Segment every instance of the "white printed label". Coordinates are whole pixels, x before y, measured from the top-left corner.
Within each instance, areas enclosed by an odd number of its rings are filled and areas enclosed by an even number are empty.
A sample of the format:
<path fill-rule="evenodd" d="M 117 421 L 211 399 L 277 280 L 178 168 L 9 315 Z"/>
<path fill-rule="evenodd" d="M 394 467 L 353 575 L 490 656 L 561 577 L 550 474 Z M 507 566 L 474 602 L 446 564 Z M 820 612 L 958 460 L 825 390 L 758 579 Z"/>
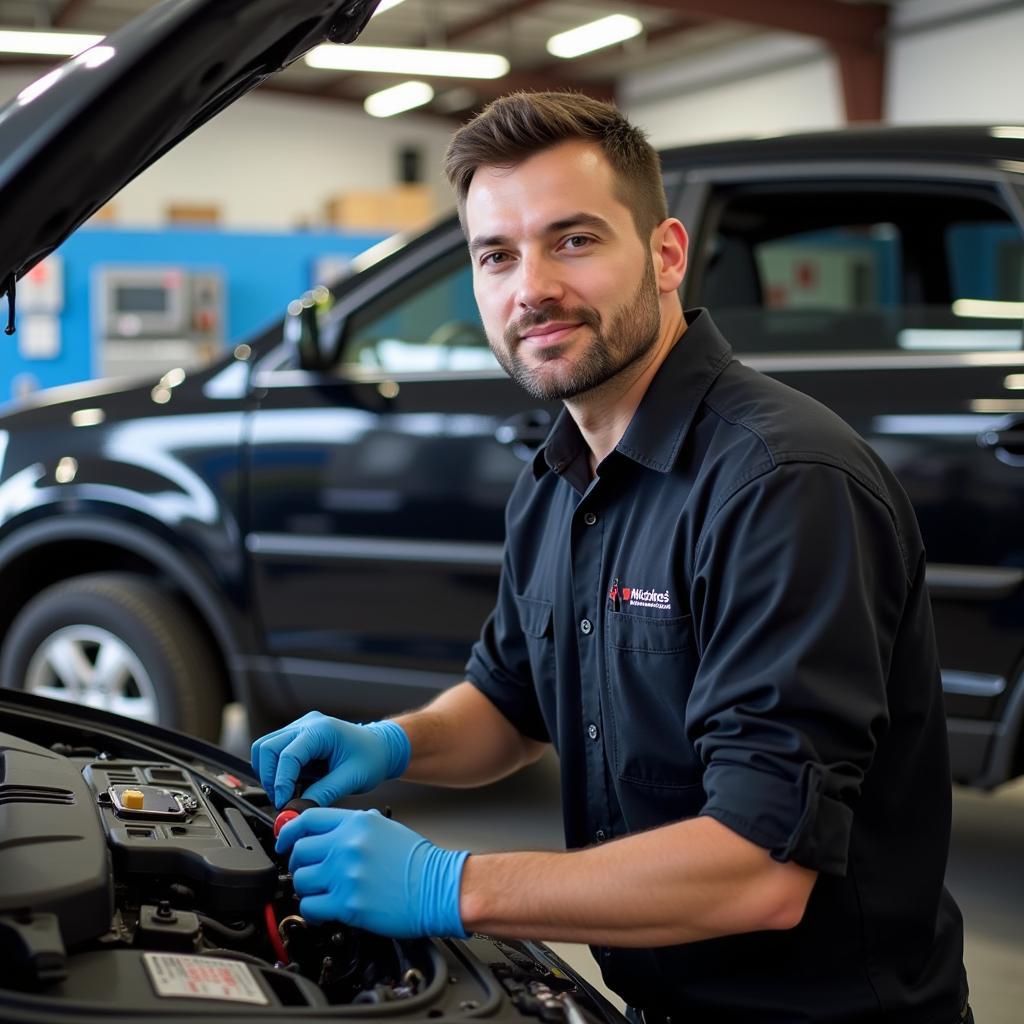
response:
<path fill-rule="evenodd" d="M 156 993 L 159 997 L 177 997 L 221 1000 L 262 1005 L 267 1005 L 269 1000 L 257 983 L 248 965 L 232 960 L 208 957 L 157 953 L 144 953 L 143 959 Z"/>

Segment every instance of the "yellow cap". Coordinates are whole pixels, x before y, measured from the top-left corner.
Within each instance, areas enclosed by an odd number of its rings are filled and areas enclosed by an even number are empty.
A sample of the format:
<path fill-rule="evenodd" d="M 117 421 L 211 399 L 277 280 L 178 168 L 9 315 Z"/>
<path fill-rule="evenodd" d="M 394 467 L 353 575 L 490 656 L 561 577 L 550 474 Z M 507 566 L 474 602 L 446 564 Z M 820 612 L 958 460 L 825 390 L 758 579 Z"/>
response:
<path fill-rule="evenodd" d="M 121 802 L 123 807 L 127 809 L 144 809 L 144 793 L 138 790 L 133 790 L 129 789 L 123 791 L 121 795 Z"/>

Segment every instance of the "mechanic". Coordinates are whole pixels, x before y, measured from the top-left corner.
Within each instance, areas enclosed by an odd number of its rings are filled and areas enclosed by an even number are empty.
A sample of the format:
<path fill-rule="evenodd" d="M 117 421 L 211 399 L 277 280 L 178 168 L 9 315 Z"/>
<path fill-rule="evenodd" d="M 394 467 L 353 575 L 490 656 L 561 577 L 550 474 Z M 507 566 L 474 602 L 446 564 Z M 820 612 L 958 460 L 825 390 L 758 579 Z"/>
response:
<path fill-rule="evenodd" d="M 950 780 L 942 697 L 920 536 L 908 498 L 878 456 L 840 419 L 811 399 L 741 365 L 705 310 L 682 311 L 678 293 L 687 262 L 687 233 L 667 211 L 657 153 L 614 107 L 576 95 L 543 93 L 504 96 L 456 133 L 445 158 L 473 262 L 475 294 L 490 344 L 501 365 L 536 399 L 563 399 L 565 409 L 510 496 L 500 594 L 460 682 L 420 711 L 363 726 L 312 713 L 253 744 L 253 765 L 278 807 L 292 797 L 301 768 L 326 758 L 329 772 L 304 793 L 324 806 L 393 777 L 449 786 L 483 785 L 535 761 L 550 743 L 559 755 L 567 851 L 482 854 L 445 850 L 376 812 L 313 808 L 285 826 L 279 838 L 307 919 L 339 919 L 391 935 L 491 935 L 589 942 L 608 982 L 645 1021 L 970 1021 L 959 909 L 943 886 L 950 829 Z"/>

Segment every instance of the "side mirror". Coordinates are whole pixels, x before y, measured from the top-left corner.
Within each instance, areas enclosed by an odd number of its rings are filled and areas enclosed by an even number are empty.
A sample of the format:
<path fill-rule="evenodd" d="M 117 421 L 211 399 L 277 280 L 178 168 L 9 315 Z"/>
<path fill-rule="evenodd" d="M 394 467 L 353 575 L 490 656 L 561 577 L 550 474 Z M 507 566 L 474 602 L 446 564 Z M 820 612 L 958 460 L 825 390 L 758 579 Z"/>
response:
<path fill-rule="evenodd" d="M 327 368 L 328 360 L 323 350 L 319 319 L 321 314 L 330 307 L 332 296 L 327 287 L 319 286 L 289 303 L 284 324 L 284 338 L 297 352 L 299 365 L 302 369 L 319 371 Z"/>

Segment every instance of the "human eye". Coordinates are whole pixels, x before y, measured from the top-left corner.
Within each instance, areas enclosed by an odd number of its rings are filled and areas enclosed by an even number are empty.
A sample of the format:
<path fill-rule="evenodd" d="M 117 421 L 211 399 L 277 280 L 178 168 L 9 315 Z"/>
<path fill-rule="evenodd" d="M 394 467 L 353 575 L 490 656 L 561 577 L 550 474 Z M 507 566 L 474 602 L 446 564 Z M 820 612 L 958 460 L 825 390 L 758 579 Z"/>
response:
<path fill-rule="evenodd" d="M 484 267 L 495 268 L 500 266 L 507 262 L 509 258 L 509 254 L 501 251 L 484 252 L 479 259 L 480 265 Z"/>
<path fill-rule="evenodd" d="M 593 244 L 593 240 L 590 236 L 575 234 L 566 237 L 563 242 L 563 247 L 571 251 L 577 251 L 585 248 Z"/>

